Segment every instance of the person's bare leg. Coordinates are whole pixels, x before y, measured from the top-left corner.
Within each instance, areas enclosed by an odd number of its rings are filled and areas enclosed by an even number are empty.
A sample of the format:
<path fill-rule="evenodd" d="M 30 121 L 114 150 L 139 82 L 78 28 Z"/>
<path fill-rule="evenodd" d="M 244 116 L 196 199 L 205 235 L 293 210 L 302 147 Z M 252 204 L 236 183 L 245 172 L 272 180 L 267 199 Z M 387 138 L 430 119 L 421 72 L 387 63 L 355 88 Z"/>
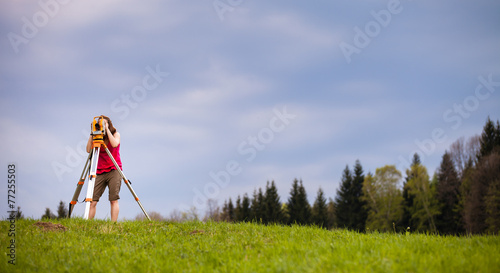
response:
<path fill-rule="evenodd" d="M 118 218 L 119 211 L 119 207 L 118 200 L 114 200 L 116 201 L 110 201 L 111 211 L 111 220 L 116 222 Z"/>
<path fill-rule="evenodd" d="M 89 210 L 89 219 L 93 219 L 95 215 L 96 211 L 96 206 L 98 202 L 99 201 L 91 201 L 90 207 Z"/>

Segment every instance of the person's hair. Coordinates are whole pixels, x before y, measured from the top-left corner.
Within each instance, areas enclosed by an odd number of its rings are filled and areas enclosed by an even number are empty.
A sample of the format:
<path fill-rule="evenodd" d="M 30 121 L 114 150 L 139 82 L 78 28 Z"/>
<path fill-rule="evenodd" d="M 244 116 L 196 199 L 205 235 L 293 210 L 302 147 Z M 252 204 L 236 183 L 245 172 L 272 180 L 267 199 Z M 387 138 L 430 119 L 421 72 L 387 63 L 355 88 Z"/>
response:
<path fill-rule="evenodd" d="M 106 115 L 101 115 L 105 120 L 106 118 L 106 120 L 108 124 L 109 129 L 111 133 L 112 134 L 114 135 L 117 130 L 116 129 L 113 125 L 113 124 L 109 117 L 105 116 Z M 107 133 L 104 137 L 104 140 L 107 141 L 108 139 Z"/>

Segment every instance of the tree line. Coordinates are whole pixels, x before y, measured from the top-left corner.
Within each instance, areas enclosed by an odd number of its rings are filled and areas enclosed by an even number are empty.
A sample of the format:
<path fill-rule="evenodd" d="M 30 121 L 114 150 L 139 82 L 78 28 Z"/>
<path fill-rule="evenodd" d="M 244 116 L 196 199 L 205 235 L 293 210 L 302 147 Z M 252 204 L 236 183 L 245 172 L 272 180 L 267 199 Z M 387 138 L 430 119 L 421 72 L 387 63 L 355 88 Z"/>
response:
<path fill-rule="evenodd" d="M 239 195 L 234 203 L 231 198 L 225 202 L 221 211 L 213 200 L 209 201 L 207 214 L 205 220 L 225 221 L 234 222 L 255 222 L 265 224 L 296 224 L 305 225 L 312 224 L 328 228 L 333 227 L 335 214 L 333 201 L 330 199 L 328 203 L 321 188 L 317 192 L 316 200 L 312 206 L 309 204 L 306 191 L 301 180 L 295 179 L 290 190 L 290 196 L 286 203 L 282 203 L 281 201 L 274 181 L 268 182 L 264 191 L 260 188 L 254 192 L 251 199 L 245 193 L 242 198 Z"/>
<path fill-rule="evenodd" d="M 48 207 L 46 208 L 44 213 L 41 217 L 41 219 L 59 219 L 66 218 L 68 213 L 68 210 L 65 205 L 63 201 L 61 200 L 58 206 L 57 211 L 57 215 L 54 214 Z M 14 215 L 16 219 L 23 219 L 25 218 L 21 210 L 21 206 L 18 206 L 16 211 Z"/>
<path fill-rule="evenodd" d="M 57 215 L 52 212 L 48 207 L 46 208 L 44 213 L 41 217 L 41 219 L 58 219 L 67 218 L 68 214 L 68 210 L 66 207 L 65 203 L 61 200 L 57 208 Z"/>
<path fill-rule="evenodd" d="M 374 173 L 365 174 L 361 164 L 357 159 L 352 170 L 347 165 L 343 172 L 340 185 L 335 198 L 327 201 L 321 188 L 318 190 L 313 206 L 309 204 L 302 180 L 295 179 L 292 184 L 289 197 L 285 203 L 281 201 L 274 181 L 268 182 L 265 189 L 254 190 L 251 198 L 246 194 L 237 197 L 234 203 L 231 198 L 225 201 L 221 211 L 213 200 L 209 200 L 208 209 L 205 219 L 234 222 L 247 221 L 268 224 L 272 223 L 285 224 L 315 225 L 327 228 L 344 228 L 357 231 L 393 231 L 400 232 L 411 231 L 444 234 L 467 234 L 498 233 L 500 229 L 500 124 L 497 119 L 496 125 L 489 116 L 481 134 L 466 139 L 461 138 L 454 142 L 444 154 L 436 172 L 431 177 L 426 167 L 422 163 L 418 154 L 414 155 L 411 165 L 405 172 L 405 176 L 392 165 L 387 165 L 376 169 Z"/>

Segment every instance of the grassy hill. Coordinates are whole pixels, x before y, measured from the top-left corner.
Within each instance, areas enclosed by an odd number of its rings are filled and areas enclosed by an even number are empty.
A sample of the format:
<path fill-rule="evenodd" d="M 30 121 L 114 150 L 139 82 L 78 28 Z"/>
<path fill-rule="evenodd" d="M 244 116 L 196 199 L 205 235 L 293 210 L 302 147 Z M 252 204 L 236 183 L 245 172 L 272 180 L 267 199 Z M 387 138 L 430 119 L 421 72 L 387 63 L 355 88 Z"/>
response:
<path fill-rule="evenodd" d="M 476 236 L 466 237 L 438 236 L 418 234 L 402 234 L 376 233 L 362 234 L 341 230 L 329 231 L 315 227 L 287 226 L 269 226 L 247 223 L 232 224 L 228 223 L 200 222 L 175 223 L 131 221 L 114 223 L 100 220 L 64 219 L 41 224 L 36 220 L 18 220 L 15 224 L 15 265 L 9 264 L 9 245 L 12 238 L 8 233 L 10 222 L 0 221 L 0 237 L 2 257 L 0 261 L 0 272 L 500 272 L 500 236 Z"/>

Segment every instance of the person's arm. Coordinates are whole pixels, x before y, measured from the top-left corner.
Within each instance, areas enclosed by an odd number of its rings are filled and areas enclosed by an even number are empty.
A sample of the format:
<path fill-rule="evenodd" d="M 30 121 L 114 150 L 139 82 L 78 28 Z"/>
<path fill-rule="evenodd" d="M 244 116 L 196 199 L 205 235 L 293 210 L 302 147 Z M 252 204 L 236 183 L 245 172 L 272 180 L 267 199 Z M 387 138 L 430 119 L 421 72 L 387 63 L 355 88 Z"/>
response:
<path fill-rule="evenodd" d="M 120 136 L 119 132 L 115 132 L 114 136 L 113 133 L 112 135 L 109 129 L 108 123 L 105 120 L 105 127 L 106 133 L 108 137 L 109 144 L 114 148 L 118 146 L 120 143 Z"/>
<path fill-rule="evenodd" d="M 116 147 L 120 144 L 120 136 L 119 132 L 115 132 L 115 133 L 113 136 L 109 130 L 108 128 L 107 130 L 108 140 L 110 145 L 115 148 Z"/>
<path fill-rule="evenodd" d="M 86 147 L 87 153 L 90 153 L 92 149 L 93 143 L 93 136 L 91 135 L 90 134 L 88 142 Z"/>

